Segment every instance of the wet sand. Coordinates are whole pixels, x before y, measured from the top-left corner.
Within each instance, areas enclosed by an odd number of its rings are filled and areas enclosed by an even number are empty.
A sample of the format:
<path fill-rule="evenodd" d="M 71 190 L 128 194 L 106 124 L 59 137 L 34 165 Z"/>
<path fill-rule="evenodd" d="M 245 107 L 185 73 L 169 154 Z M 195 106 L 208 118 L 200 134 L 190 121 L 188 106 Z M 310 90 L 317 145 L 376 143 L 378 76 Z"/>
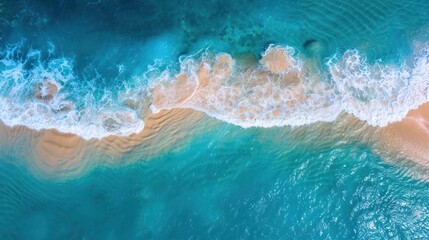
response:
<path fill-rule="evenodd" d="M 145 125 L 143 131 L 127 136 L 110 136 L 99 139 L 86 140 L 76 134 L 62 133 L 54 129 L 37 131 L 23 126 L 10 127 L 0 124 L 0 152 L 5 156 L 24 160 L 31 170 L 41 175 L 64 176 L 78 175 L 93 166 L 101 164 L 117 165 L 131 163 L 138 160 L 148 160 L 178 148 L 192 136 L 221 122 L 207 115 L 242 126 L 250 127 L 260 122 L 269 122 L 268 126 L 286 125 L 283 120 L 294 117 L 294 109 L 308 102 L 317 103 L 316 99 L 308 99 L 305 89 L 309 87 L 317 92 L 324 92 L 323 87 L 316 84 L 320 79 L 306 78 L 304 73 L 313 71 L 311 67 L 302 68 L 287 49 L 275 45 L 269 47 L 257 64 L 238 65 L 229 54 L 219 54 L 213 59 L 207 59 L 191 64 L 191 71 L 183 71 L 170 78 L 158 81 L 151 91 L 151 106 L 144 118 Z M 404 119 L 381 128 L 371 126 L 349 114 L 343 113 L 333 122 L 318 122 L 297 127 L 291 132 L 289 127 L 282 127 L 280 132 L 285 134 L 277 134 L 280 142 L 285 137 L 294 138 L 298 141 L 317 141 L 325 138 L 329 141 L 357 141 L 374 146 L 382 152 L 398 154 L 424 166 L 429 166 L 429 102 L 414 110 L 410 111 Z M 50 101 L 58 92 L 59 86 L 54 80 L 44 79 L 42 83 L 36 86 L 35 98 L 42 101 Z M 313 112 L 309 111 L 308 115 L 321 114 L 326 106 L 322 105 Z M 303 119 L 298 118 L 293 120 L 302 124 Z M 234 75 L 235 70 L 243 73 Z M 299 109 L 297 113 L 309 109 Z"/>
<path fill-rule="evenodd" d="M 198 111 L 190 109 L 173 109 L 151 114 L 145 119 L 145 129 L 139 133 L 125 137 L 111 136 L 100 139 L 85 140 L 74 134 L 61 133 L 54 129 L 37 131 L 21 126 L 11 128 L 0 123 L 0 153 L 13 159 L 24 160 L 24 164 L 29 167 L 32 172 L 43 178 L 49 177 L 62 178 L 71 177 L 80 175 L 95 165 L 102 165 L 119 166 L 141 160 L 147 160 L 178 149 L 192 139 L 196 134 L 221 122 Z M 329 123 L 318 123 L 301 127 L 293 128 L 288 127 L 274 128 L 274 135 L 271 141 L 282 141 L 286 138 L 292 138 L 301 143 L 312 141 L 314 145 L 321 148 L 325 145 L 333 142 L 356 141 L 375 146 L 375 148 L 383 154 L 389 154 L 398 158 L 404 157 L 420 165 L 429 167 L 429 102 L 410 112 L 402 121 L 390 124 L 382 128 L 372 127 L 348 114 L 342 114 L 336 121 Z"/>
<path fill-rule="evenodd" d="M 100 139 L 85 140 L 74 134 L 62 133 L 54 129 L 38 131 L 32 130 L 24 126 L 8 127 L 0 123 L 0 142 L 1 146 L 0 150 L 2 154 L 18 161 L 22 161 L 29 166 L 30 170 L 41 177 L 66 177 L 78 175 L 95 165 L 118 165 L 130 163 L 139 160 L 147 160 L 177 149 L 189 140 L 191 135 L 196 134 L 204 128 L 209 128 L 211 120 L 202 113 L 188 109 L 175 109 L 171 110 L 163 110 L 158 113 L 150 115 L 145 121 L 145 127 L 142 132 L 125 137 L 117 136 L 111 136 Z"/>
<path fill-rule="evenodd" d="M 404 119 L 399 122 L 393 123 L 381 129 L 380 134 L 380 138 L 379 140 L 384 149 L 388 149 L 388 151 L 392 151 L 409 159 L 416 163 L 429 168 L 429 103 L 425 103 L 417 109 L 410 111 Z"/>

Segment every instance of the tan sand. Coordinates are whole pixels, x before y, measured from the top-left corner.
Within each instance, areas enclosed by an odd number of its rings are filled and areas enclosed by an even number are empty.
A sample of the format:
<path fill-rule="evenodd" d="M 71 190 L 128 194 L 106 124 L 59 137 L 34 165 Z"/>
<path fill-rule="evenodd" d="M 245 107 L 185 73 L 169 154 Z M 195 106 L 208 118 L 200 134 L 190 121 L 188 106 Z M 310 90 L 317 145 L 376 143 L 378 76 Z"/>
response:
<path fill-rule="evenodd" d="M 49 171 L 62 170 L 69 169 L 78 164 L 82 158 L 85 150 L 85 141 L 77 135 L 61 133 L 56 130 L 45 130 L 38 134 L 33 134 L 32 138 L 33 158 L 40 166 L 42 168 Z"/>
<path fill-rule="evenodd" d="M 148 160 L 156 156 L 176 150 L 189 140 L 191 135 L 199 132 L 203 128 L 209 128 L 211 120 L 199 112 L 188 109 L 176 109 L 172 110 L 164 110 L 156 114 L 150 115 L 145 122 L 145 127 L 142 132 L 125 137 L 111 136 L 97 140 L 85 140 L 73 134 L 60 133 L 56 130 L 48 130 L 36 131 L 20 126 L 10 128 L 0 123 L 0 141 L 2 154 L 18 159 L 22 159 L 36 175 L 43 177 L 65 177 L 78 175 L 92 166 L 102 164 L 117 165 L 131 163 L 137 160 Z"/>
<path fill-rule="evenodd" d="M 142 159 L 149 159 L 162 153 L 169 149 L 173 149 L 186 138 L 205 127 L 209 127 L 209 125 L 205 125 L 210 119 L 206 117 L 203 113 L 189 109 L 174 109 L 170 110 L 163 110 L 158 113 L 149 116 L 145 121 L 145 125 L 144 130 L 137 134 L 133 134 L 126 137 L 111 136 L 98 140 L 92 141 L 98 150 L 108 155 L 117 157 L 126 154 L 129 161 L 133 154 L 135 158 Z M 133 151 L 131 155 L 127 154 Z"/>
<path fill-rule="evenodd" d="M 286 52 L 285 48 L 278 46 L 272 46 L 274 47 L 269 47 L 263 57 L 259 62 L 267 69 L 271 72 L 274 73 L 278 74 L 284 71 L 289 67 L 290 67 L 292 59 L 289 58 L 287 53 Z"/>
<path fill-rule="evenodd" d="M 263 55 L 259 63 L 252 63 L 252 56 L 243 56 L 250 61 L 246 63 L 246 67 L 240 66 L 227 54 L 220 54 L 214 59 L 197 63 L 196 72 L 182 72 L 165 81 L 160 81 L 152 90 L 151 102 L 154 113 L 150 111 L 143 111 L 145 126 L 142 132 L 123 137 L 111 136 L 100 139 L 85 140 L 74 134 L 61 133 L 56 130 L 35 131 L 21 126 L 10 128 L 0 124 L 0 150 L 3 155 L 14 156 L 18 159 L 24 159 L 33 171 L 39 175 L 66 176 L 78 175 L 92 166 L 102 164 L 116 165 L 131 163 L 137 160 L 147 160 L 179 148 L 197 133 L 219 123 L 201 112 L 186 108 L 193 108 L 234 117 L 242 121 L 281 119 L 288 117 L 284 110 L 285 106 L 291 109 L 305 102 L 311 101 L 305 91 L 309 86 L 316 91 L 326 91 L 322 87 L 316 84 L 320 79 L 307 80 L 302 75 L 311 68 L 302 70 L 284 48 L 271 45 Z M 366 123 L 346 114 L 341 115 L 334 123 L 320 123 L 283 131 L 287 135 L 277 134 L 277 139 L 271 140 L 281 142 L 284 137 L 293 137 L 300 141 L 314 141 L 319 136 L 328 138 L 333 141 L 360 141 L 371 144 L 374 139 L 380 141 L 376 144 L 383 151 L 396 151 L 422 165 L 429 166 L 429 102 L 409 113 L 402 121 L 383 128 L 370 127 Z M 60 89 L 53 80 L 45 79 L 42 83 L 36 86 L 35 97 L 44 101 L 50 101 Z M 141 104 L 127 100 L 126 104 L 137 109 Z M 264 107 L 268 98 L 272 105 L 268 112 Z M 323 146 L 328 141 L 312 144 Z M 240 74 L 235 73 L 238 67 Z"/>
<path fill-rule="evenodd" d="M 23 159 L 33 172 L 40 177 L 62 177 L 77 176 L 95 165 L 106 164 L 116 166 L 132 163 L 139 160 L 148 160 L 166 153 L 180 149 L 196 134 L 204 129 L 213 128 L 219 121 L 212 119 L 197 111 L 189 109 L 174 109 L 172 110 L 163 110 L 158 113 L 150 115 L 145 121 L 145 127 L 142 132 L 125 137 L 111 136 L 97 140 L 85 140 L 75 135 L 62 133 L 55 130 L 48 130 L 36 131 L 21 126 L 10 128 L 0 123 L 0 140 L 2 155 L 11 156 L 17 159 Z M 368 144 L 375 144 L 377 149 L 386 153 L 400 154 L 421 165 L 429 166 L 429 102 L 414 110 L 410 111 L 406 118 L 399 122 L 391 124 L 383 128 L 370 127 L 366 123 L 344 113 L 334 123 L 318 123 L 308 126 L 293 128 L 276 128 L 266 131 L 270 141 L 281 142 L 286 138 L 292 137 L 298 142 L 308 142 L 315 148 L 322 148 L 327 144 L 348 141 L 358 141 Z"/>
<path fill-rule="evenodd" d="M 399 122 L 393 123 L 381 129 L 380 134 L 380 143 L 383 149 L 395 152 L 402 155 L 419 164 L 424 166 L 429 167 L 429 103 L 425 103 L 415 110 L 411 110 L 403 120 Z"/>
<path fill-rule="evenodd" d="M 43 81 L 36 85 L 34 96 L 36 99 L 48 101 L 52 100 L 57 93 L 60 85 L 54 80 L 52 79 L 45 78 Z"/>
<path fill-rule="evenodd" d="M 265 52 L 259 62 L 250 62 L 252 58 L 243 56 L 247 60 L 243 62 L 237 62 L 229 55 L 224 53 L 218 55 L 214 58 L 210 57 L 201 59 L 184 65 L 192 65 L 191 71 L 187 68 L 183 68 L 182 71 L 169 79 L 163 76 L 151 91 L 153 99 L 152 108 L 155 112 L 162 109 L 185 108 L 191 108 L 203 111 L 210 115 L 243 126 L 255 125 L 255 121 L 264 122 L 270 122 L 281 121 L 293 114 L 303 103 L 316 101 L 314 98 L 329 90 L 320 83 L 320 76 L 313 68 L 311 61 L 307 61 L 306 67 L 301 66 L 297 60 L 293 58 L 291 50 L 280 46 L 271 45 Z M 309 88 L 317 94 L 306 94 Z"/>
<path fill-rule="evenodd" d="M 269 82 L 270 69 L 274 71 L 282 71 L 293 63 L 286 56 L 283 48 L 273 47 L 266 52 L 262 61 L 269 68 L 258 70 L 257 64 L 250 64 L 251 60 L 245 65 L 250 66 L 248 71 L 237 82 L 227 86 L 222 86 L 233 74 L 235 62 L 229 54 L 222 54 L 207 63 L 201 62 L 198 71 L 194 73 L 182 72 L 165 81 L 160 81 L 152 91 L 152 108 L 156 113 L 143 114 L 145 126 L 142 132 L 125 137 L 111 136 L 100 139 L 86 140 L 74 134 L 62 133 L 56 130 L 49 130 L 35 131 L 22 126 L 9 128 L 2 125 L 1 129 L 4 142 L 3 149 L 18 159 L 24 159 L 30 167 L 36 173 L 65 176 L 78 174 L 92 166 L 101 163 L 117 165 L 123 163 L 129 163 L 139 159 L 149 159 L 178 147 L 192 135 L 209 126 L 208 122 L 219 123 L 197 111 L 185 108 L 195 106 L 202 106 L 209 110 L 215 110 L 216 106 L 211 105 L 216 102 L 231 108 L 225 111 L 232 111 L 237 114 L 244 114 L 248 111 L 259 112 L 259 109 L 248 109 L 242 108 L 233 110 L 234 101 L 243 94 L 240 84 L 250 77 L 255 78 L 255 86 Z M 60 89 L 60 85 L 51 79 L 45 79 L 35 87 L 35 98 L 48 102 L 52 100 Z M 271 94 L 271 85 L 266 92 L 262 91 L 255 98 L 263 97 L 262 94 Z M 126 103 L 132 106 L 139 105 L 132 102 Z M 250 105 L 257 106 L 257 103 L 249 102 Z M 249 56 L 243 57 L 250 60 Z M 106 124 L 109 124 L 108 118 Z M 16 149 L 20 147 L 24 149 Z"/>

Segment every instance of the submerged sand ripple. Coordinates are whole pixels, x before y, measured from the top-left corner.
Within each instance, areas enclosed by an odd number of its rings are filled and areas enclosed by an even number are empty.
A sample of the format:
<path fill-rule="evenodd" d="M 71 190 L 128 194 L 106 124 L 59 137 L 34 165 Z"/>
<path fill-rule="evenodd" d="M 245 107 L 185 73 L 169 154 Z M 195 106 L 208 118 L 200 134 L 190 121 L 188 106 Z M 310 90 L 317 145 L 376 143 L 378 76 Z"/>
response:
<path fill-rule="evenodd" d="M 150 109 L 139 109 L 141 99 L 135 99 L 127 105 L 140 112 L 138 122 L 144 122 L 144 127 L 142 131 L 123 136 L 111 135 L 100 138 L 83 138 L 76 134 L 64 133 L 54 129 L 36 131 L 22 126 L 8 127 L 0 125 L 2 150 L 6 155 L 24 159 L 35 173 L 49 173 L 55 176 L 69 176 L 78 174 L 97 164 L 117 165 L 143 159 L 150 159 L 177 148 L 203 129 L 210 128 L 216 121 L 205 116 L 203 112 L 210 116 L 245 127 L 258 126 L 268 127 L 279 126 L 299 126 L 293 133 L 317 134 L 332 139 L 352 139 L 366 143 L 372 143 L 376 138 L 380 143 L 381 149 L 388 151 L 395 150 L 422 165 L 429 166 L 429 103 L 409 113 L 403 120 L 381 128 L 368 125 L 358 114 L 368 112 L 371 117 L 371 107 L 379 103 L 368 97 L 370 104 L 366 105 L 350 92 L 344 99 L 360 110 L 358 112 L 348 111 L 360 118 L 354 117 L 339 106 L 337 95 L 342 88 L 334 89 L 323 81 L 323 77 L 309 61 L 304 64 L 293 56 L 293 49 L 271 45 L 263 55 L 259 62 L 245 65 L 238 63 L 228 54 L 219 54 L 213 58 L 189 59 L 182 63 L 182 69 L 177 75 L 162 74 L 150 91 Z M 359 55 L 351 52 L 330 69 L 332 76 L 342 79 L 346 77 L 341 74 L 358 74 L 359 78 L 341 82 L 340 86 L 367 93 L 365 82 L 369 76 L 361 73 Z M 55 99 L 61 86 L 54 79 L 44 79 L 36 86 L 34 97 L 38 100 L 49 103 Z M 381 72 L 371 70 L 371 74 L 380 78 L 387 72 L 395 82 L 400 75 L 395 71 L 390 71 L 390 67 L 363 65 L 369 68 L 381 69 Z M 113 128 L 118 124 L 112 119 L 107 117 L 103 122 L 103 127 Z M 123 122 L 134 122 L 133 114 L 129 120 L 126 114 L 122 114 Z M 384 85 L 375 85 L 372 89 L 385 89 Z M 417 74 L 415 78 L 419 80 L 425 73 Z M 392 109 L 405 110 L 393 104 Z M 422 87 L 426 81 L 418 81 Z M 401 84 L 393 86 L 401 89 Z M 332 123 L 319 123 L 323 120 Z M 377 101 L 387 101 L 390 99 L 382 99 Z M 419 99 L 425 98 L 421 93 Z"/>
<path fill-rule="evenodd" d="M 96 165 L 114 165 L 131 163 L 137 160 L 147 160 L 163 154 L 169 151 L 173 151 L 181 146 L 194 134 L 204 128 L 210 127 L 210 119 L 206 118 L 205 121 L 201 121 L 202 113 L 186 109 L 176 109 L 172 110 L 165 110 L 149 116 L 146 120 L 146 127 L 139 133 L 128 136 L 110 136 L 100 139 L 86 140 L 74 134 L 59 133 L 56 129 L 36 131 L 23 126 L 9 128 L 3 124 L 0 125 L 1 141 L 2 145 L 0 149 L 3 155 L 10 156 L 25 162 L 36 175 L 43 177 L 66 177 L 78 175 Z"/>
<path fill-rule="evenodd" d="M 382 127 L 380 140 L 382 144 L 385 144 L 388 149 L 393 150 L 399 154 L 404 155 L 413 161 L 423 166 L 429 167 L 429 103 L 425 103 L 417 109 L 410 111 L 404 119 L 399 122 L 393 123 L 383 128 Z"/>

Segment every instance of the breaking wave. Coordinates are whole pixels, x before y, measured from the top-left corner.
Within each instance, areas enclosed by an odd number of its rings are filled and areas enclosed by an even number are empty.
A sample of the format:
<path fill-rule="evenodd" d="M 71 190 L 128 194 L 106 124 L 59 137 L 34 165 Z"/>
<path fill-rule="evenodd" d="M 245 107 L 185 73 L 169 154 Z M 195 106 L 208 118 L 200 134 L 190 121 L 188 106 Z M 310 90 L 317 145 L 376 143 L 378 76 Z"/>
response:
<path fill-rule="evenodd" d="M 290 46 L 270 45 L 262 55 L 259 61 L 251 64 L 234 59 L 231 55 L 224 53 L 214 54 L 206 51 L 198 55 L 180 58 L 180 71 L 157 68 L 151 65 L 146 73 L 123 82 L 118 86 L 97 83 L 97 77 L 87 78 L 79 77 L 75 70 L 73 58 L 65 58 L 43 57 L 42 51 L 31 49 L 23 53 L 20 44 L 7 46 L 1 53 L 0 68 L 0 119 L 8 126 L 23 125 L 36 130 L 54 128 L 61 132 L 76 134 L 86 139 L 101 138 L 111 135 L 125 136 L 142 131 L 146 114 L 159 112 L 164 109 L 189 108 L 204 112 L 208 115 L 227 122 L 244 127 L 298 126 L 321 121 L 334 121 L 341 112 L 346 112 L 375 126 L 384 126 L 391 122 L 400 120 L 412 109 L 429 100 L 428 90 L 429 82 L 429 44 L 416 42 L 413 54 L 399 64 L 388 64 L 381 61 L 369 62 L 363 54 L 356 50 L 348 50 L 341 54 L 334 55 L 322 66 L 312 59 L 303 57 Z"/>

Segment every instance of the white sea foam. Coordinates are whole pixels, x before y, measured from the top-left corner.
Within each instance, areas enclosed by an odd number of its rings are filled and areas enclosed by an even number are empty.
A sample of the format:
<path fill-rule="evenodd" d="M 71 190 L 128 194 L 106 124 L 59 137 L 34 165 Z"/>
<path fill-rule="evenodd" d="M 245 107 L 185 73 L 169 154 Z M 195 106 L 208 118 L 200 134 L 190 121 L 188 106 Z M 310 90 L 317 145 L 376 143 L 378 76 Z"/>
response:
<path fill-rule="evenodd" d="M 426 43 L 423 48 L 417 49 L 410 59 L 399 65 L 387 65 L 379 61 L 373 64 L 367 63 L 365 57 L 356 50 L 348 50 L 341 57 L 335 56 L 327 62 L 328 72 L 324 73 L 322 69 L 318 69 L 309 59 L 303 60 L 289 47 L 270 46 L 263 55 L 259 66 L 249 69 L 238 68 L 228 54 L 219 54 L 216 59 L 189 59 L 178 75 L 172 76 L 167 72 L 162 72 L 162 79 L 158 82 L 162 87 L 156 86 L 153 92 L 156 98 L 152 108 L 157 110 L 165 108 L 183 107 L 196 109 L 221 120 L 244 127 L 298 126 L 321 121 L 334 121 L 343 110 L 375 126 L 384 126 L 392 122 L 401 120 L 409 111 L 428 101 L 429 67 L 428 58 L 429 48 Z M 181 91 L 187 92 L 185 85 L 195 86 L 191 93 L 187 93 L 186 100 L 176 101 L 176 94 L 185 95 Z M 178 76 L 187 75 L 188 82 L 179 81 Z M 195 68 L 206 73 L 195 74 Z M 270 55 L 275 58 L 264 59 Z"/>
<path fill-rule="evenodd" d="M 349 50 L 328 60 L 324 69 L 319 68 L 311 59 L 304 59 L 290 47 L 272 45 L 262 54 L 262 58 L 256 66 L 244 66 L 225 53 L 213 55 L 206 51 L 198 56 L 190 56 L 180 59 L 181 70 L 177 73 L 167 70 L 160 71 L 155 67 L 149 68 L 148 72 L 142 76 L 131 79 L 115 90 L 117 86 L 101 91 L 91 81 L 78 79 L 74 71 L 73 59 L 65 58 L 51 58 L 41 61 L 41 51 L 31 50 L 26 54 L 22 54 L 18 45 L 11 46 L 1 53 L 0 68 L 0 119 L 8 126 L 23 125 L 36 130 L 54 128 L 62 132 L 73 133 L 87 139 L 104 137 L 110 135 L 124 136 L 139 132 L 144 128 L 143 113 L 149 108 L 148 99 L 153 103 L 149 106 L 154 113 L 163 109 L 182 108 L 192 108 L 224 121 L 244 127 L 298 126 L 321 121 L 334 121 L 342 111 L 349 113 L 375 126 L 383 126 L 403 118 L 409 110 L 415 108 L 429 100 L 429 44 L 419 44 L 412 56 L 399 65 L 387 64 L 381 62 L 369 63 L 364 55 L 355 50 Z M 98 96 L 97 91 L 103 93 Z"/>
<path fill-rule="evenodd" d="M 117 103 L 110 95 L 108 90 L 104 95 L 97 99 L 94 95 L 93 87 L 87 82 L 80 82 L 73 70 L 73 60 L 66 58 L 57 58 L 41 61 L 41 51 L 31 50 L 25 55 L 21 55 L 19 45 L 13 45 L 6 49 L 0 62 L 0 119 L 9 126 L 23 125 L 36 130 L 47 129 L 56 129 L 61 132 L 76 134 L 86 139 L 101 138 L 110 135 L 126 136 L 142 130 L 144 126 L 143 120 L 138 117 L 138 111 Z"/>
<path fill-rule="evenodd" d="M 380 62 L 373 64 L 368 64 L 364 56 L 355 50 L 348 51 L 339 59 L 332 59 L 327 63 L 336 92 L 340 96 L 341 106 L 343 110 L 354 115 L 358 118 L 367 121 L 370 125 L 379 126 L 384 126 L 391 122 L 398 121 L 405 117 L 408 111 L 415 108 L 429 100 L 428 90 L 429 82 L 429 46 L 417 50 L 409 63 L 405 62 L 398 66 L 392 65 L 387 65 Z"/>

